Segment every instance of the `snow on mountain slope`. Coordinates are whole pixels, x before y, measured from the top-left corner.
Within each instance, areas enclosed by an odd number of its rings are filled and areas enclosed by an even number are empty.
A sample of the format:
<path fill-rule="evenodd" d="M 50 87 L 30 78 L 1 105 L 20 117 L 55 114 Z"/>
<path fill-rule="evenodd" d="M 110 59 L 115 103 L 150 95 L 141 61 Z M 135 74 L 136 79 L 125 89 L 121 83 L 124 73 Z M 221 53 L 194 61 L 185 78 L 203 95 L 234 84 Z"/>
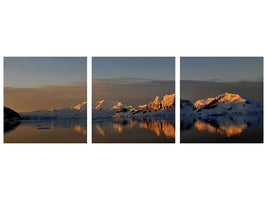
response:
<path fill-rule="evenodd" d="M 149 103 L 144 105 L 140 105 L 136 108 L 130 105 L 126 105 L 121 103 L 122 102 L 108 101 L 105 104 L 105 100 L 102 100 L 97 102 L 98 104 L 92 112 L 93 116 L 93 120 L 94 119 L 102 117 L 110 117 L 125 118 L 138 117 L 136 118 L 145 117 L 158 117 L 159 115 L 164 116 L 174 117 L 175 113 L 175 94 L 171 94 L 173 95 L 166 95 L 164 96 L 162 101 L 160 101 L 160 97 L 158 96 L 155 97 L 154 101 L 150 102 Z"/>
<path fill-rule="evenodd" d="M 226 93 L 216 96 L 218 97 L 212 98 L 208 98 L 196 101 L 194 104 L 194 105 L 196 108 L 200 108 L 202 106 L 210 104 L 210 103 L 215 101 L 220 102 L 224 102 L 225 104 L 232 103 L 237 103 L 246 102 L 246 99 L 237 94 L 233 94 L 229 93 L 226 92 Z"/>
<path fill-rule="evenodd" d="M 148 105 L 148 110 L 156 110 L 154 111 L 161 109 L 161 102 L 159 100 L 159 96 L 156 96 L 153 102 L 150 102 Z"/>
<path fill-rule="evenodd" d="M 109 101 L 102 99 L 104 100 L 97 101 L 96 104 L 93 104 L 93 108 L 95 108 L 95 110 L 115 110 L 119 109 L 123 107 L 130 107 L 126 105 L 121 103 L 122 102 L 116 101 L 110 101 L 109 99 Z"/>
<path fill-rule="evenodd" d="M 166 95 L 164 96 L 162 101 L 159 100 L 159 96 L 156 96 L 153 102 L 149 102 L 148 106 L 147 107 L 147 111 L 155 111 L 162 110 L 174 107 L 175 105 L 175 94 L 170 94 L 172 95 Z M 144 108 L 144 106 L 140 106 L 143 108 Z"/>
<path fill-rule="evenodd" d="M 166 95 L 164 96 L 162 102 L 161 100 L 162 108 L 162 109 L 166 109 L 171 108 L 174 106 L 175 106 L 175 94 L 171 94 L 173 95 Z"/>
<path fill-rule="evenodd" d="M 82 102 L 82 103 L 75 106 L 74 109 L 78 110 L 83 111 L 87 110 L 87 102 L 85 101 L 86 102 Z"/>
<path fill-rule="evenodd" d="M 83 103 L 79 104 L 72 108 L 57 109 L 47 110 L 44 109 L 38 110 L 31 112 L 26 112 L 20 113 L 21 117 L 24 119 L 41 119 L 66 118 L 86 118 L 87 116 L 87 102 L 81 102 Z"/>
<path fill-rule="evenodd" d="M 143 105 L 139 105 L 138 108 L 134 108 L 130 109 L 126 108 L 122 108 L 116 112 L 116 114 L 112 116 L 121 118 L 124 117 L 128 117 L 143 118 L 141 117 L 148 118 L 156 118 L 165 117 L 174 118 L 175 114 L 175 94 L 171 94 L 173 95 L 166 95 L 164 96 L 162 101 L 159 100 L 159 96 L 155 97 L 154 101 L 150 102 L 147 104 Z"/>
<path fill-rule="evenodd" d="M 128 105 L 127 105 L 120 103 L 122 102 L 116 101 L 109 101 L 102 99 L 104 100 L 97 101 L 96 103 L 98 104 L 93 104 L 93 108 L 92 113 L 93 119 L 100 118 L 106 118 L 111 117 L 117 113 L 117 111 L 118 111 L 123 108 L 126 109 L 130 109 L 133 107 Z"/>
<path fill-rule="evenodd" d="M 192 105 L 188 103 L 188 109 L 183 112 L 181 110 L 181 114 L 188 114 L 192 113 L 200 115 L 213 115 L 234 114 L 249 114 L 263 112 L 263 102 L 258 100 L 253 100 L 249 98 L 240 96 L 241 95 L 228 93 L 227 92 L 225 93 L 217 96 L 213 98 L 209 98 L 198 100 Z M 183 105 L 181 101 L 181 106 L 182 108 L 184 103 L 183 101 Z"/>
<path fill-rule="evenodd" d="M 100 110 L 101 108 L 101 106 L 104 101 L 105 100 L 101 100 L 96 102 L 99 104 L 95 107 L 96 110 Z"/>

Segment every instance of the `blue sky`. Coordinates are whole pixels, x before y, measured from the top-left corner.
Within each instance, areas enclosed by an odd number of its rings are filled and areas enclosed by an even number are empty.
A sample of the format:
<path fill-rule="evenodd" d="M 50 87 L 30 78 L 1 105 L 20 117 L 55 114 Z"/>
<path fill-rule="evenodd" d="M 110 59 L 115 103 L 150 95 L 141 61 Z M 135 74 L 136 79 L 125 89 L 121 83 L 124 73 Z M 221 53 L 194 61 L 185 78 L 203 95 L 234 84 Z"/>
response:
<path fill-rule="evenodd" d="M 207 81 L 221 81 L 225 82 L 240 81 L 251 81 L 253 82 L 262 81 L 263 73 L 263 57 L 181 57 L 180 63 L 181 69 L 181 75 L 180 73 L 181 80 Z"/>
<path fill-rule="evenodd" d="M 175 67 L 175 57 L 93 57 L 92 61 L 93 71 L 92 69 L 93 74 L 92 75 L 93 79 L 117 79 L 126 78 L 139 79 L 162 80 L 175 80 L 175 75 L 174 71 Z"/>
<path fill-rule="evenodd" d="M 86 84 L 87 80 L 86 76 L 87 72 L 86 57 L 5 57 L 4 60 L 4 80 L 5 86 L 27 88 L 42 85 L 51 85 L 72 84 L 81 83 Z"/>

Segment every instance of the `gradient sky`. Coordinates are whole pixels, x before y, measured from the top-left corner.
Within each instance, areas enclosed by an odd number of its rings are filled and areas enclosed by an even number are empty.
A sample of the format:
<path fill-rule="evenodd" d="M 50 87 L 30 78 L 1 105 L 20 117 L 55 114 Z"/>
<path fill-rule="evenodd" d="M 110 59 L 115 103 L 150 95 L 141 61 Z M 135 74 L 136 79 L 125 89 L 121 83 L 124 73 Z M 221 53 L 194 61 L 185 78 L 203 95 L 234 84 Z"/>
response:
<path fill-rule="evenodd" d="M 22 112 L 31 111 L 39 109 L 58 109 L 72 107 L 86 100 L 87 76 L 87 61 L 86 57 L 4 57 L 4 93 L 5 91 L 4 102 L 5 106 L 9 107 L 18 112 Z"/>
<path fill-rule="evenodd" d="M 226 92 L 235 93 L 254 99 L 263 100 L 263 57 L 181 57 L 180 62 L 181 74 L 180 72 L 181 80 L 181 98 L 186 99 L 193 101 L 197 100 L 202 98 L 213 97 Z"/>
<path fill-rule="evenodd" d="M 92 61 L 93 69 L 93 79 L 101 79 L 124 78 L 135 78 L 139 79 L 160 80 L 174 80 L 175 78 L 174 70 L 175 66 L 175 57 L 93 57 Z"/>
<path fill-rule="evenodd" d="M 241 81 L 262 81 L 263 77 L 263 57 L 181 57 L 180 61 L 181 71 L 180 75 L 182 80 L 207 81 L 222 81 L 226 82 Z"/>
<path fill-rule="evenodd" d="M 70 83 L 81 83 L 86 84 L 86 58 L 72 57 L 16 57 L 4 57 L 4 75 L 4 83 L 6 87 L 33 87 L 37 85 L 56 85 Z"/>
<path fill-rule="evenodd" d="M 122 101 L 124 103 L 135 105 L 144 104 L 152 100 L 157 96 L 161 97 L 166 94 L 170 94 L 175 92 L 175 57 L 92 57 L 93 98 L 93 104 L 101 99 Z"/>

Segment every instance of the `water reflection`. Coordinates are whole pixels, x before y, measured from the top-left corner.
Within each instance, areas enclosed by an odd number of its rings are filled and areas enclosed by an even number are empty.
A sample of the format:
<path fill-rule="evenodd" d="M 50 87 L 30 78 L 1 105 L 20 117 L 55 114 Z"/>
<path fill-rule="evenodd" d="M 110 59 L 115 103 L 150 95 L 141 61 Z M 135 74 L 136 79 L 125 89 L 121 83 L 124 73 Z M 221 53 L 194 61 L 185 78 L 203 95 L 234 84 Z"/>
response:
<path fill-rule="evenodd" d="M 4 125 L 4 133 L 7 133 L 12 130 L 16 128 L 21 122 L 5 122 Z"/>
<path fill-rule="evenodd" d="M 140 121 L 132 119 L 133 120 L 126 121 L 128 120 L 123 120 L 122 122 L 113 124 L 113 129 L 117 130 L 119 134 L 120 133 L 123 133 L 123 129 L 126 128 L 133 128 L 139 124 L 139 127 L 143 129 L 148 129 L 152 131 L 158 136 L 162 135 L 163 133 L 166 137 L 170 137 L 175 138 L 175 128 L 173 123 L 168 121 L 152 120 L 146 120 L 144 119 Z"/>
<path fill-rule="evenodd" d="M 66 143 L 64 142 L 73 143 L 87 143 L 87 125 L 86 120 L 75 120 L 69 119 L 71 120 L 24 120 L 18 125 L 15 128 L 11 129 L 5 124 L 5 132 L 4 139 L 5 143 L 55 143 Z"/>
<path fill-rule="evenodd" d="M 203 140 L 204 142 L 215 141 L 214 137 L 221 138 L 228 138 L 229 140 L 232 138 L 238 138 L 247 137 L 245 142 L 263 141 L 263 115 L 233 115 L 231 116 L 217 116 L 201 118 L 202 117 L 193 117 L 181 116 L 181 123 L 180 121 L 181 129 L 181 143 L 185 140 L 189 142 L 191 141 L 195 141 L 197 138 Z M 244 140 L 236 141 L 234 142 L 241 142 Z"/>
<path fill-rule="evenodd" d="M 103 136 L 105 136 L 105 133 L 102 128 L 98 125 L 96 125 L 96 127 L 98 131 L 98 133 L 102 135 Z"/>
<path fill-rule="evenodd" d="M 217 122 L 213 123 L 215 121 L 210 122 L 209 120 L 207 123 L 199 120 L 195 122 L 195 127 L 199 130 L 205 130 L 211 133 L 218 133 L 224 135 L 225 135 L 228 137 L 234 136 L 235 135 L 239 135 L 243 130 L 247 128 L 247 125 L 245 124 L 235 125 L 231 125 L 225 126 L 223 125 L 221 126 L 216 123 Z"/>
<path fill-rule="evenodd" d="M 122 140 L 125 142 L 151 142 L 155 141 L 155 137 L 158 143 L 161 139 L 164 142 L 170 141 L 174 142 L 175 136 L 175 127 L 172 121 L 153 120 L 149 120 L 143 119 L 144 120 L 130 119 L 113 119 L 113 121 L 104 121 L 100 123 L 93 123 L 93 142 L 122 142 Z M 104 141 L 104 135 L 108 139 Z"/>
<path fill-rule="evenodd" d="M 83 128 L 81 124 L 77 124 L 79 125 L 75 125 L 74 128 L 78 133 L 82 133 L 83 135 L 87 135 L 87 131 L 88 130 L 84 129 L 84 126 Z"/>
<path fill-rule="evenodd" d="M 157 120 L 153 121 L 143 120 L 140 123 L 140 128 L 148 128 L 156 133 L 157 137 L 158 135 L 159 137 L 162 132 L 166 137 L 170 137 L 175 138 L 175 128 L 173 123 L 168 121 L 161 121 Z"/>

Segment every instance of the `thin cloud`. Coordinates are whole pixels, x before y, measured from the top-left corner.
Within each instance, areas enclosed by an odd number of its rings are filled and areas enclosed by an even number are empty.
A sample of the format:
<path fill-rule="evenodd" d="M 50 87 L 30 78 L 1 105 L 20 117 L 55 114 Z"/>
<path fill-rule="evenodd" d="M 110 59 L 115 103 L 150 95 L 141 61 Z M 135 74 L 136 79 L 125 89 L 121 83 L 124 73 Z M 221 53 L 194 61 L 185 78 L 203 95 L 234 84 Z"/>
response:
<path fill-rule="evenodd" d="M 209 79 L 209 81 L 216 82 L 224 82 L 226 81 L 222 79 L 218 79 L 214 78 L 215 79 Z"/>

